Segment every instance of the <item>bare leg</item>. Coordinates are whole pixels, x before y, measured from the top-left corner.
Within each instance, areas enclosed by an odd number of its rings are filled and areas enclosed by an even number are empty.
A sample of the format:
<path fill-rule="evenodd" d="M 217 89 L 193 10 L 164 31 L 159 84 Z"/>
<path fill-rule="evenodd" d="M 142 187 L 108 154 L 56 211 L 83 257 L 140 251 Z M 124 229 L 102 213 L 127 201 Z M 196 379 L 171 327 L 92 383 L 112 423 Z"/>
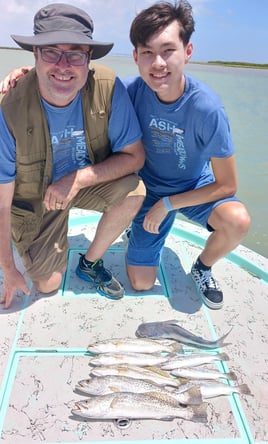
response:
<path fill-rule="evenodd" d="M 121 234 L 127 227 L 133 219 L 139 210 L 144 200 L 144 196 L 137 196 L 129 195 L 121 203 L 105 213 L 103 215 L 97 227 L 95 236 L 85 256 L 87 260 L 92 261 L 92 262 L 102 257 L 106 251 L 110 246 Z"/>
<path fill-rule="evenodd" d="M 206 245 L 200 256 L 201 261 L 208 266 L 212 266 L 221 258 L 237 247 L 243 238 L 247 233 L 250 223 L 250 217 L 245 208 L 240 202 L 227 202 L 218 206 L 211 214 L 208 222 L 215 230 L 209 237 L 206 243 Z M 154 285 L 157 273 L 157 267 L 127 265 L 127 271 L 130 282 L 133 288 L 139 291 L 148 290 Z"/>
<path fill-rule="evenodd" d="M 207 266 L 211 267 L 220 259 L 237 247 L 248 232 L 250 221 L 250 217 L 245 208 L 244 205 L 239 202 L 234 202 L 225 202 L 214 209 L 209 218 L 208 223 L 212 226 L 215 231 L 210 235 L 206 243 L 205 247 L 200 256 L 201 261 Z"/>
<path fill-rule="evenodd" d="M 130 265 L 126 265 L 128 277 L 132 287 L 136 290 L 139 291 L 143 291 L 148 290 L 152 288 L 155 282 L 157 274 L 158 268 L 159 267 L 153 266 L 140 266 Z"/>

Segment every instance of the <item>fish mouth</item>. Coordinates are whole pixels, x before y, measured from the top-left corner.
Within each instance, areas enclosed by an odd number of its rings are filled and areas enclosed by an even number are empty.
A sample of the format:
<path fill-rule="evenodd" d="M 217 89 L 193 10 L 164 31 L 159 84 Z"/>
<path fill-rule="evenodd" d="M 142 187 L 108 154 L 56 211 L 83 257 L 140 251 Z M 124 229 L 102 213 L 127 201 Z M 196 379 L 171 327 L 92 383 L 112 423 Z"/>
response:
<path fill-rule="evenodd" d="M 73 410 L 74 412 L 77 411 L 81 411 L 82 410 L 80 405 L 78 404 L 80 403 L 75 403 L 75 406 Z"/>

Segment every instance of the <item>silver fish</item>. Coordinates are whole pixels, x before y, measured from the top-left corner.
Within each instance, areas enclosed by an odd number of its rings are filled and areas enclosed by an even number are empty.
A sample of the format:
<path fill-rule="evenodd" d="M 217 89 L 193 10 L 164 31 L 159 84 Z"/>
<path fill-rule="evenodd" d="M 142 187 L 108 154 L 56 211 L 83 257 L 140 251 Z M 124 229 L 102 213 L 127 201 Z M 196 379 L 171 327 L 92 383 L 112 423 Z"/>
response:
<path fill-rule="evenodd" d="M 181 384 L 180 379 L 175 377 L 171 376 L 169 372 L 160 369 L 155 367 L 149 367 L 151 368 L 128 365 L 118 365 L 120 366 L 112 365 L 107 366 L 101 366 L 92 368 L 90 373 L 91 375 L 100 376 L 113 375 L 126 376 L 133 379 L 142 379 L 146 381 L 155 383 L 159 385 L 166 386 L 179 387 Z"/>
<path fill-rule="evenodd" d="M 180 392 L 174 390 L 170 390 L 170 388 L 165 388 L 154 383 L 139 379 L 135 379 L 128 377 L 111 375 L 109 376 L 95 377 L 88 379 L 80 380 L 75 387 L 75 392 L 80 392 L 86 395 L 95 396 L 105 395 L 110 393 L 125 392 L 141 393 L 156 392 L 164 395 L 168 395 L 177 400 L 178 404 L 193 405 L 201 405 L 202 399 L 199 387 L 195 386 L 191 387 L 187 390 Z"/>
<path fill-rule="evenodd" d="M 155 393 L 131 393 L 122 392 L 118 393 L 99 396 L 76 402 L 74 407 L 71 411 L 73 415 L 89 419 L 114 420 L 121 418 L 134 419 L 146 419 L 169 420 L 176 418 L 180 418 L 195 422 L 207 423 L 207 404 L 203 403 L 198 406 L 178 406 L 177 401 L 168 396 Z"/>
<path fill-rule="evenodd" d="M 151 353 L 158 353 L 163 352 L 172 353 L 182 351 L 182 345 L 174 341 L 159 341 L 148 338 L 128 338 L 126 339 L 115 339 L 100 341 L 88 345 L 87 350 L 92 353 L 122 353 L 126 352 Z"/>
<path fill-rule="evenodd" d="M 201 395 L 203 400 L 221 396 L 227 396 L 234 393 L 238 394 L 243 395 L 253 396 L 247 384 L 235 385 L 230 385 L 223 382 L 217 381 L 208 381 L 192 380 L 187 383 L 180 386 L 176 391 L 180 391 L 187 390 L 192 387 L 196 385 L 200 388 Z"/>
<path fill-rule="evenodd" d="M 219 360 L 224 361 L 228 361 L 229 359 L 228 355 L 225 353 L 216 354 L 204 353 L 197 354 L 196 353 L 192 354 L 186 354 L 177 356 L 161 365 L 161 368 L 165 370 L 170 370 L 178 368 L 191 367 L 197 366 L 210 363 Z"/>
<path fill-rule="evenodd" d="M 212 349 L 217 348 L 224 346 L 229 345 L 228 343 L 224 343 L 224 339 L 228 336 L 231 330 L 220 338 L 214 341 L 210 341 L 203 338 L 195 335 L 189 331 L 185 329 L 178 324 L 176 320 L 171 320 L 169 321 L 141 323 L 136 331 L 136 337 L 147 337 L 156 339 L 163 338 L 172 339 L 184 344 L 196 347 Z"/>
<path fill-rule="evenodd" d="M 178 376 L 182 378 L 191 379 L 195 379 L 199 380 L 203 379 L 210 380 L 210 379 L 215 380 L 221 379 L 221 378 L 230 380 L 235 381 L 237 380 L 237 377 L 233 371 L 232 371 L 228 373 L 222 373 L 217 371 L 204 369 L 192 368 L 179 368 L 171 370 L 171 372 L 174 376 Z"/>
<path fill-rule="evenodd" d="M 164 355 L 155 353 L 148 354 L 150 353 L 127 353 L 121 354 L 117 353 L 111 354 L 113 353 L 104 353 L 95 356 L 89 360 L 90 365 L 102 366 L 103 365 L 119 365 L 126 364 L 142 366 L 152 366 L 159 365 L 167 361 L 169 355 Z"/>

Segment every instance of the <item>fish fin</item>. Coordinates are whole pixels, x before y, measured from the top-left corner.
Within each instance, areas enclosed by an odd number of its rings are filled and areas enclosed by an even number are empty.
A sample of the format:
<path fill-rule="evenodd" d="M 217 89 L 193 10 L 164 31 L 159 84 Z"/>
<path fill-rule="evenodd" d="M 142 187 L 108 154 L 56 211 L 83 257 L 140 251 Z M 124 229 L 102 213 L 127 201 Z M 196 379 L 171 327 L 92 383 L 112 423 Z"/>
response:
<path fill-rule="evenodd" d="M 168 324 L 178 324 L 178 320 L 174 319 L 170 320 L 163 321 L 163 323 Z"/>
<path fill-rule="evenodd" d="M 226 354 L 228 353 L 220 353 L 218 357 L 219 357 L 220 360 L 225 361 L 229 361 L 230 359 L 228 355 Z"/>
<path fill-rule="evenodd" d="M 111 409 L 115 409 L 117 406 L 118 402 L 120 402 L 120 399 L 115 395 L 111 400 L 110 407 Z"/>
<path fill-rule="evenodd" d="M 169 345 L 172 351 L 173 352 L 177 354 L 177 353 L 181 353 L 183 351 L 183 347 L 181 343 L 175 342 Z"/>
<path fill-rule="evenodd" d="M 226 334 L 222 336 L 217 340 L 218 346 L 219 347 L 221 347 L 226 346 L 232 344 L 230 343 L 224 343 L 224 341 L 226 338 L 230 333 L 233 329 L 233 327 L 231 327 L 231 328 Z"/>
<path fill-rule="evenodd" d="M 203 403 L 198 406 L 194 406 L 192 409 L 193 413 L 192 421 L 195 422 L 207 423 L 208 419 L 207 418 L 207 403 Z"/>
<path fill-rule="evenodd" d="M 236 381 L 237 381 L 237 376 L 234 371 L 232 371 L 226 374 L 227 375 L 229 380 Z"/>
<path fill-rule="evenodd" d="M 175 358 L 179 357 L 178 356 L 178 354 L 174 352 L 171 352 L 166 354 L 166 358 L 169 360 Z"/>
<path fill-rule="evenodd" d="M 237 387 L 239 389 L 239 393 L 245 395 L 253 396 L 253 395 L 249 388 L 247 384 L 242 384 Z"/>
<path fill-rule="evenodd" d="M 169 376 L 169 372 L 166 371 L 161 369 L 160 367 L 152 366 L 145 366 L 144 368 L 149 371 L 166 377 Z"/>
<path fill-rule="evenodd" d="M 190 388 L 183 392 L 184 395 L 187 394 L 186 404 L 191 405 L 198 405 L 202 404 L 202 400 L 203 401 L 201 392 L 200 387 L 196 386 L 194 386 Z"/>
<path fill-rule="evenodd" d="M 113 393 L 121 392 L 120 391 L 120 389 L 118 387 L 114 386 L 109 386 L 110 391 Z"/>

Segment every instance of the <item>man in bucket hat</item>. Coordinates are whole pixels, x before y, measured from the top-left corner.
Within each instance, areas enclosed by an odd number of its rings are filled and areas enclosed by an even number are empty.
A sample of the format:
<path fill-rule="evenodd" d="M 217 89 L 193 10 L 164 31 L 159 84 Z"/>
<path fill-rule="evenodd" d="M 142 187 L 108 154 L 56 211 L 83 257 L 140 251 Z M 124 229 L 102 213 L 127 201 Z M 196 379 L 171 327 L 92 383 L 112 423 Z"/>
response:
<path fill-rule="evenodd" d="M 28 275 L 39 292 L 50 293 L 58 289 L 66 268 L 68 245 L 67 236 L 69 211 L 73 207 L 95 210 L 103 213 L 92 242 L 85 255 L 81 255 L 76 271 L 80 278 L 94 283 L 99 293 L 109 298 L 118 299 L 123 296 L 124 288 L 104 266 L 102 256 L 115 239 L 123 232 L 138 211 L 144 199 L 145 189 L 142 180 L 135 174 L 144 164 L 144 153 L 141 141 L 142 134 L 137 119 L 126 90 L 111 70 L 101 65 L 89 64 L 90 60 L 101 58 L 111 50 L 113 44 L 93 40 L 93 21 L 85 11 L 67 4 L 50 4 L 37 12 L 34 18 L 34 35 L 29 37 L 15 35 L 11 36 L 22 49 L 33 51 L 35 59 L 35 68 L 19 81 L 17 86 L 2 98 L 0 113 L 0 218 L 0 265 L 4 274 L 3 292 L 1 302 L 8 308 L 17 289 L 29 294 L 27 283 L 15 264 L 11 244 L 13 240 Z"/>

